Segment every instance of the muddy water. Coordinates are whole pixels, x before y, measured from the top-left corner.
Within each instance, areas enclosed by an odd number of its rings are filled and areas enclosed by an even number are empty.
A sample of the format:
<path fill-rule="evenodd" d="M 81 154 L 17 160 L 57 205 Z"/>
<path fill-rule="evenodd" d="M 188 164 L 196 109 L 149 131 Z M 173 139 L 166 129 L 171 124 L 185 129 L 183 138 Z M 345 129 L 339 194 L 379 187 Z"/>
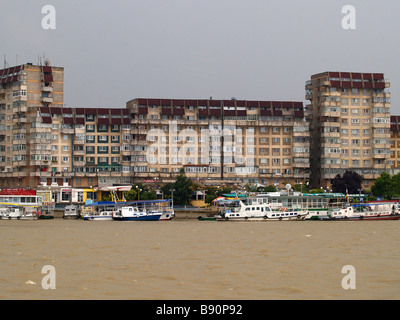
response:
<path fill-rule="evenodd" d="M 0 299 L 224 299 L 266 300 L 271 299 L 400 299 L 400 221 L 374 221 L 336 222 L 325 221 L 239 222 L 227 222 L 183 220 L 152 222 L 128 222 L 106 221 L 101 222 L 56 219 L 49 221 L 0 221 Z M 344 290 L 342 286 L 342 266 L 353 265 L 356 272 L 355 289 Z M 42 289 L 42 268 L 46 265 L 54 266 L 56 290 L 46 290 Z"/>

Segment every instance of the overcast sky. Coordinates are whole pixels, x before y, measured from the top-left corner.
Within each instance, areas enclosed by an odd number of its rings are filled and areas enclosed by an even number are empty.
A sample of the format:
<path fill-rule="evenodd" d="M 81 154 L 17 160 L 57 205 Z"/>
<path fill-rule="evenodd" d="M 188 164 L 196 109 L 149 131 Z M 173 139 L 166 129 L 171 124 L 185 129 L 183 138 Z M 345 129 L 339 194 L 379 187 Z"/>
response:
<path fill-rule="evenodd" d="M 334 0 L 116 0 L 112 1 L 92 0 L 0 0 L 2 14 L 0 21 L 0 53 L 10 66 L 29 62 L 38 63 L 38 55 L 49 58 L 53 66 L 65 67 L 65 104 L 70 107 L 86 106 L 99 107 L 125 107 L 126 102 L 136 97 L 163 98 L 207 99 L 211 96 L 215 99 L 274 100 L 286 100 L 305 101 L 305 82 L 312 74 L 327 71 L 382 72 L 391 83 L 392 101 L 392 114 L 400 114 L 400 75 L 398 71 L 400 52 L 400 0 Z M 347 4 L 356 8 L 356 30 L 342 29 L 342 8 Z M 43 5 L 53 5 L 56 10 L 56 30 L 42 29 Z"/>

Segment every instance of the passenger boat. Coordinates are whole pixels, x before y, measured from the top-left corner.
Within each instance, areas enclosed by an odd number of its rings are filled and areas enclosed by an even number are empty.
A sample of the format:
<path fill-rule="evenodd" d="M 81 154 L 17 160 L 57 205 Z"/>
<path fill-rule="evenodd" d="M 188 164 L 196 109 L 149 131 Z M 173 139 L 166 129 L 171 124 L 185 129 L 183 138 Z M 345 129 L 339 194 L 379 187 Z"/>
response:
<path fill-rule="evenodd" d="M 65 219 L 79 219 L 80 217 L 79 210 L 78 212 L 78 207 L 74 205 L 68 205 L 70 206 L 66 206 L 64 210 L 63 217 Z"/>
<path fill-rule="evenodd" d="M 22 214 L 19 218 L 21 220 L 37 220 L 39 219 L 39 215 L 34 211 L 28 211 L 24 210 L 23 209 Z"/>
<path fill-rule="evenodd" d="M 5 219 L 12 220 L 10 219 L 17 220 L 36 220 L 38 219 L 38 215 L 36 211 L 28 211 L 24 208 L 20 206 L 16 206 L 5 207 L 1 207 L 0 210 L 0 219 Z"/>
<path fill-rule="evenodd" d="M 154 220 L 167 221 L 173 219 L 175 216 L 172 200 L 168 199 L 160 199 L 156 200 L 150 200 L 132 201 L 116 203 L 120 211 L 117 215 L 114 220 Z M 149 217 L 157 214 L 162 213 L 158 220 L 154 217 Z M 146 219 L 142 218 L 138 219 L 139 218 L 138 213 L 143 217 L 149 215 Z M 128 210 L 123 208 L 131 208 L 137 208 L 133 210 Z M 122 217 L 122 212 L 126 217 Z M 131 219 L 126 219 L 127 216 Z"/>
<path fill-rule="evenodd" d="M 162 215 L 164 213 L 160 210 L 147 210 L 143 208 L 141 208 L 137 206 L 123 206 L 118 212 L 113 215 L 113 219 L 115 220 L 124 221 L 158 221 Z"/>
<path fill-rule="evenodd" d="M 221 220 L 232 221 L 270 221 L 293 220 L 304 220 L 307 214 L 307 211 L 299 210 L 283 210 L 282 206 L 279 210 L 275 211 L 271 209 L 271 205 L 266 201 L 261 198 L 247 198 L 246 200 L 234 199 L 236 200 L 226 201 L 221 205 L 219 207 L 216 216 L 216 220 L 221 221 Z"/>
<path fill-rule="evenodd" d="M 398 203 L 392 202 L 369 202 L 371 203 L 366 203 L 351 205 L 341 209 L 332 211 L 329 220 L 334 220 L 338 221 L 343 220 L 347 221 L 362 220 L 400 220 L 400 215 Z"/>
<path fill-rule="evenodd" d="M 298 192 L 273 192 L 269 193 L 264 193 L 256 194 L 255 197 L 264 199 L 262 201 L 270 204 L 273 211 L 306 211 L 307 213 L 304 220 L 318 220 L 329 219 L 332 211 L 333 210 L 342 208 L 345 202 L 347 202 L 345 194 L 339 193 L 327 193 L 305 194 Z"/>
<path fill-rule="evenodd" d="M 8 219 L 9 212 L 9 208 L 5 207 L 0 207 L 0 219 Z"/>
<path fill-rule="evenodd" d="M 23 208 L 19 207 L 9 207 L 8 215 L 8 219 L 15 219 L 20 220 L 23 215 Z"/>
<path fill-rule="evenodd" d="M 113 215 L 120 211 L 120 208 L 118 208 L 115 202 L 107 201 L 99 201 L 101 202 L 97 202 L 85 205 L 84 210 L 83 220 L 96 221 L 109 221 L 113 220 Z"/>

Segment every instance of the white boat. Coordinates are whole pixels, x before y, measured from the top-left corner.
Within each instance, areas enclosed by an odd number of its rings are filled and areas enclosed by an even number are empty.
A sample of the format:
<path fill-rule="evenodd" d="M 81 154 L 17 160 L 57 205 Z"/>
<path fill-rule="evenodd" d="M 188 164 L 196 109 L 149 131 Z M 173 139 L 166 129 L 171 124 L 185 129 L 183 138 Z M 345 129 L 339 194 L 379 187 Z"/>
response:
<path fill-rule="evenodd" d="M 79 211 L 77 206 L 73 205 L 68 205 L 70 206 L 66 206 L 64 210 L 63 217 L 65 219 L 76 219 L 80 218 L 80 216 Z"/>
<path fill-rule="evenodd" d="M 219 207 L 216 216 L 216 220 L 237 221 L 269 221 L 292 220 L 304 220 L 308 212 L 301 210 L 281 210 L 277 210 L 275 211 L 271 209 L 271 205 L 260 198 L 247 198 L 246 200 L 234 199 L 236 200 L 227 201 Z"/>
<path fill-rule="evenodd" d="M 399 210 L 398 203 L 388 202 L 371 202 L 369 203 L 363 203 L 354 205 L 350 205 L 344 208 L 332 211 L 330 216 L 330 220 L 400 220 L 400 214 Z"/>
<path fill-rule="evenodd" d="M 9 208 L 7 207 L 0 207 L 0 219 L 8 219 L 9 215 Z"/>
<path fill-rule="evenodd" d="M 19 207 L 10 207 L 9 210 L 8 215 L 8 219 L 16 219 L 20 220 L 23 215 L 23 208 Z"/>
<path fill-rule="evenodd" d="M 120 211 L 115 214 L 114 214 L 113 218 L 114 220 L 125 221 L 156 221 L 160 220 L 160 218 L 163 212 L 160 210 L 146 210 L 146 209 L 135 206 L 123 206 Z"/>
<path fill-rule="evenodd" d="M 168 199 L 159 199 L 157 200 L 147 200 L 123 202 L 117 203 L 118 207 L 123 209 L 123 214 L 127 216 L 123 217 L 122 212 L 117 214 L 114 220 L 160 220 L 167 221 L 173 219 L 175 216 L 172 200 Z M 123 208 L 130 208 L 130 207 L 134 209 L 125 209 Z M 157 218 L 158 214 L 161 217 Z"/>
<path fill-rule="evenodd" d="M 115 202 L 110 202 L 104 201 L 106 202 L 96 202 L 91 204 L 85 205 L 85 208 L 83 218 L 84 220 L 97 221 L 109 221 L 113 220 L 113 216 L 119 212 L 120 212 L 121 208 L 117 206 Z M 90 209 L 92 210 L 87 210 Z"/>
<path fill-rule="evenodd" d="M 320 220 L 329 219 L 331 213 L 335 208 L 339 209 L 343 207 L 343 202 L 345 199 L 345 195 L 340 193 L 305 194 L 298 192 L 273 192 L 269 193 L 264 193 L 256 194 L 255 197 L 264 199 L 263 201 L 270 203 L 272 211 L 282 210 L 283 211 L 306 211 L 307 213 L 305 220 Z"/>
<path fill-rule="evenodd" d="M 175 216 L 174 210 L 172 209 L 166 209 L 162 211 L 162 214 L 160 218 L 161 221 L 165 221 L 172 220 Z"/>

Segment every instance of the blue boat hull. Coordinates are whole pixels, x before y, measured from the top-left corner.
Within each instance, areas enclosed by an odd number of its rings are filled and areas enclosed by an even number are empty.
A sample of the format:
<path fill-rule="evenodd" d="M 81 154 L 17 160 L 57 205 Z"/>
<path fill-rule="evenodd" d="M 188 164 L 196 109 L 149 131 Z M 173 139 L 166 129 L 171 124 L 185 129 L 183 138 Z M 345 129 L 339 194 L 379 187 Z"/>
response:
<path fill-rule="evenodd" d="M 130 217 L 123 217 L 113 218 L 114 220 L 123 221 L 157 221 L 160 219 L 161 215 L 151 215 L 149 216 Z"/>

